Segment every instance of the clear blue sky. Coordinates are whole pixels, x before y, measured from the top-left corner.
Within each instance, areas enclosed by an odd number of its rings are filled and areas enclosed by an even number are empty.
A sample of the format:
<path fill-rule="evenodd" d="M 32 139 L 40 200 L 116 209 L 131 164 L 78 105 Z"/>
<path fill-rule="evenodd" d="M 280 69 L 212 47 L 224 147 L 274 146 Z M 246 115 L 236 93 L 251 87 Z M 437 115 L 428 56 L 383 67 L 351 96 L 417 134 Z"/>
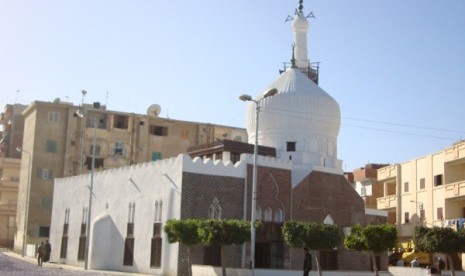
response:
<path fill-rule="evenodd" d="M 156 103 L 162 106 L 161 116 L 175 119 L 244 127 L 246 104 L 237 99 L 241 93 L 257 95 L 278 77 L 278 71 L 291 56 L 292 33 L 290 23 L 283 23 L 288 15 L 293 15 L 298 0 L 173 1 L 151 0 L 122 1 L 116 0 L 39 0 L 0 0 L 0 106 L 10 103 L 28 104 L 34 100 L 51 101 L 57 97 L 78 105 L 81 101 L 81 89 L 88 90 L 86 102 L 107 103 L 107 109 L 144 114 L 150 104 Z M 405 161 L 440 150 L 465 136 L 465 0 L 355 0 L 306 0 L 304 4 L 304 12 L 313 12 L 316 18 L 310 20 L 308 43 L 310 61 L 320 61 L 320 86 L 337 100 L 341 108 L 342 124 L 338 141 L 338 157 L 344 161 L 344 169 L 350 170 L 368 163 L 392 163 Z"/>

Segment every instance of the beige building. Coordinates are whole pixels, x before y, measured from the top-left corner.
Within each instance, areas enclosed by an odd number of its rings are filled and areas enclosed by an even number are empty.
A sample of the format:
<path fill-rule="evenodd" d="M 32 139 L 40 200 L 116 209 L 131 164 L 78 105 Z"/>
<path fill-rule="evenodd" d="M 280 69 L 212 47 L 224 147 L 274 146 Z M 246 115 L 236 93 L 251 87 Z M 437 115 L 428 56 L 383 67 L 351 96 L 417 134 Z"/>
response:
<path fill-rule="evenodd" d="M 435 226 L 459 228 L 464 226 L 465 216 L 465 141 L 460 141 L 441 151 L 402 163 L 388 166 L 378 170 L 378 180 L 383 184 L 383 195 L 377 199 L 377 208 L 388 211 L 388 221 L 397 225 L 399 239 L 410 239 L 413 235 L 415 226 L 422 224 L 429 227 Z"/>
<path fill-rule="evenodd" d="M 15 222 L 17 201 L 19 180 L 20 163 L 20 159 L 8 158 L 1 157 L 0 160 L 0 246 L 8 247 L 9 248 L 13 246 L 13 240 L 16 229 L 15 228 Z"/>
<path fill-rule="evenodd" d="M 22 114 L 27 106 L 18 104 L 6 105 L 3 112 L 0 115 L 0 123 L 2 127 L 2 131 L 0 134 L 0 246 L 13 247 L 13 241 L 16 230 L 16 223 L 15 223 L 17 203 L 20 168 L 20 158 L 21 154 L 16 150 L 16 147 L 21 147 L 22 143 L 23 135 L 24 120 Z"/>
<path fill-rule="evenodd" d="M 388 166 L 387 164 L 367 164 L 363 167 L 357 168 L 352 172 L 345 174 L 346 179 L 350 182 L 352 186 L 362 198 L 364 201 L 366 209 L 367 208 L 377 209 L 377 198 L 383 196 L 383 187 L 381 183 L 377 180 L 377 169 Z"/>
<path fill-rule="evenodd" d="M 34 243 L 49 236 L 50 221 L 51 217 L 54 178 L 71 176 L 90 172 L 92 162 L 92 153 L 95 149 L 95 170 L 102 170 L 176 156 L 180 153 L 186 152 L 188 148 L 220 139 L 230 139 L 240 141 L 247 141 L 246 129 L 202 123 L 182 121 L 158 117 L 159 109 L 157 105 L 150 106 L 147 115 L 109 111 L 98 103 L 78 107 L 68 103 L 34 101 L 23 113 L 25 121 L 24 125 L 23 154 L 18 198 L 17 229 L 15 240 L 15 250 L 21 250 L 23 243 L 23 231 L 25 223 L 26 205 L 29 204 L 27 218 L 27 243 Z M 30 184 L 30 195 L 28 201 L 26 196 L 28 184 Z"/>

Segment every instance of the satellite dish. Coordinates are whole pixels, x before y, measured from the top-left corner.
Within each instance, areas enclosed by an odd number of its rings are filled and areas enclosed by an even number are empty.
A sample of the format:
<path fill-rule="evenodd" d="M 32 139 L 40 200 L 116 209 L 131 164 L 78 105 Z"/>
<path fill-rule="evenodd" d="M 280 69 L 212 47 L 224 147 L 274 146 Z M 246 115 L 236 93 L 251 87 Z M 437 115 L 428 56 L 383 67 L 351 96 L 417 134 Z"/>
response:
<path fill-rule="evenodd" d="M 147 115 L 150 116 L 156 117 L 160 114 L 161 110 L 161 109 L 160 105 L 156 104 L 153 104 L 149 106 L 147 110 Z"/>

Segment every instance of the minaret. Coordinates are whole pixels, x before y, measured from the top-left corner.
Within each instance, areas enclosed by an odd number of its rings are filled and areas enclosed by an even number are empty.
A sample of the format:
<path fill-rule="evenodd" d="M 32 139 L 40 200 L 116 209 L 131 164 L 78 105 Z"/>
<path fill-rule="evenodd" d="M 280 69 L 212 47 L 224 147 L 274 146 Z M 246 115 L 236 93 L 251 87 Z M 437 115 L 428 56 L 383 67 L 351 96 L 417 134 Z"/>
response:
<path fill-rule="evenodd" d="M 306 17 L 303 12 L 303 0 L 299 0 L 299 5 L 296 11 L 296 15 L 292 21 L 292 25 L 294 37 L 294 55 L 297 68 L 307 68 L 309 67 L 307 47 L 307 40 L 308 22 Z"/>

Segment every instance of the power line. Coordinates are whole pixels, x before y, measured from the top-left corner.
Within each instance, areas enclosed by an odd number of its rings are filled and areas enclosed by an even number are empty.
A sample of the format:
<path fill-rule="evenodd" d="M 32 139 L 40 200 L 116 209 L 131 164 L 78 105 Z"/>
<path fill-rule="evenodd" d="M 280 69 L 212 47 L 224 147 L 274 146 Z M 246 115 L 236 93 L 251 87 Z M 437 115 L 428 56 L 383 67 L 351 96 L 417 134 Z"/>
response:
<path fill-rule="evenodd" d="M 282 109 L 276 108 L 270 109 L 264 109 L 263 112 L 274 114 L 280 116 L 284 116 L 294 118 L 302 119 L 306 119 L 323 123 L 330 124 L 336 124 L 340 122 L 338 116 L 327 116 L 323 117 L 323 115 L 316 113 L 301 111 Z M 447 129 L 421 126 L 410 124 L 406 124 L 394 122 L 380 121 L 357 118 L 347 117 L 342 117 L 343 119 L 364 122 L 395 126 L 412 129 L 413 127 L 414 129 L 429 130 L 439 132 L 448 132 L 460 134 L 465 134 L 465 131 Z M 353 125 L 345 123 L 341 123 L 342 127 L 343 126 L 351 127 L 383 132 L 407 135 L 420 137 L 424 137 L 437 139 L 448 140 L 452 141 L 456 140 L 455 138 L 436 136 L 428 134 L 424 134 L 388 129 L 383 129 L 375 127 L 367 126 Z M 307 115 L 309 114 L 317 117 L 311 118 L 307 118 L 309 117 L 300 115 Z"/>

